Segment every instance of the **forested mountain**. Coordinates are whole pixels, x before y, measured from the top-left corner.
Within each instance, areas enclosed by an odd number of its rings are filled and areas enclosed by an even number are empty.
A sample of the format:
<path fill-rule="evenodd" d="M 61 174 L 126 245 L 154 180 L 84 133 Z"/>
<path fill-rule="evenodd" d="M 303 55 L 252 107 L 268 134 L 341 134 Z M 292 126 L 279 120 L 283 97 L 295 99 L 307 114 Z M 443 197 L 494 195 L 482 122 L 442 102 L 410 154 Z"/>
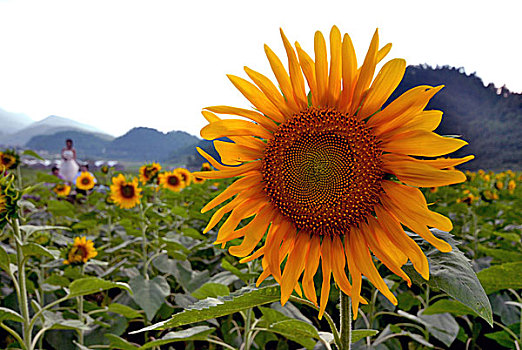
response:
<path fill-rule="evenodd" d="M 474 154 L 476 158 L 472 161 L 464 164 L 461 168 L 475 170 L 481 168 L 491 170 L 522 169 L 522 94 L 510 92 L 506 87 L 497 88 L 492 84 L 485 86 L 480 78 L 473 74 L 467 75 L 462 68 L 452 68 L 447 66 L 434 68 L 426 65 L 420 66 L 409 66 L 406 71 L 405 77 L 390 99 L 394 99 L 406 90 L 419 85 L 446 85 L 428 104 L 427 109 L 438 109 L 444 112 L 443 120 L 436 132 L 442 135 L 459 135 L 470 144 L 455 152 L 455 156 Z"/>

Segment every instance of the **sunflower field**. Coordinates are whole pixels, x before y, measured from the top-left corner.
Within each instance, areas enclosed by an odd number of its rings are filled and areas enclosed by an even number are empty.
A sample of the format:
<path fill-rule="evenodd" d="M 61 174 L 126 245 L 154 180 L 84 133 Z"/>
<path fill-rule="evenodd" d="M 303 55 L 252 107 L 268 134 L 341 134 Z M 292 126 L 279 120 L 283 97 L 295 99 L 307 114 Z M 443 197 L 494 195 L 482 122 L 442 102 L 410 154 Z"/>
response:
<path fill-rule="evenodd" d="M 69 184 L 55 175 L 20 167 L 20 155 L 14 149 L 0 152 L 0 347 L 25 350 L 44 349 L 311 349 L 367 350 L 426 349 L 520 349 L 522 342 L 522 173 L 511 171 L 462 172 L 457 167 L 474 159 L 474 154 L 448 159 L 468 143 L 457 136 L 436 134 L 444 112 L 427 108 L 429 101 L 443 86 L 418 86 L 389 101 L 405 72 L 406 60 L 393 59 L 376 68 L 391 50 L 391 44 L 380 45 L 378 30 L 372 37 L 367 54 L 359 67 L 351 39 L 334 26 L 329 34 L 329 50 L 322 32 L 314 34 L 314 58 L 280 32 L 288 61 L 288 69 L 267 45 L 264 49 L 278 86 L 265 76 L 245 66 L 250 81 L 230 74 L 227 78 L 254 107 L 249 109 L 221 105 L 206 107 L 201 111 L 208 124 L 201 129 L 201 136 L 212 143 L 215 157 L 198 147 L 199 154 L 209 162 L 190 170 L 157 163 L 142 164 L 138 171 L 121 171 L 105 166 L 92 173 L 85 169 Z M 35 152 L 26 151 L 21 156 L 39 158 Z"/>
<path fill-rule="evenodd" d="M 335 303 L 328 304 L 324 317 L 319 320 L 317 306 L 295 294 L 281 307 L 279 286 L 270 277 L 257 287 L 253 284 L 263 270 L 257 258 L 244 263 L 229 254 L 223 245 L 216 245 L 217 231 L 202 234 L 215 209 L 202 214 L 200 209 L 231 183 L 227 180 L 205 181 L 184 170 L 162 171 L 159 163 L 142 166 L 139 174 L 115 174 L 112 168 L 94 173 L 99 183 L 82 195 L 53 175 L 19 167 L 6 170 L 1 181 L 0 207 L 2 230 L 0 245 L 1 290 L 0 305 L 0 347 L 18 349 L 227 349 L 251 348 L 266 349 L 331 348 L 334 336 L 328 322 L 336 323 L 339 313 Z M 467 181 L 463 184 L 424 190 L 431 209 L 451 217 L 455 227 L 451 234 L 439 231 L 433 233 L 453 245 L 452 253 L 441 253 L 415 237 L 430 261 L 430 280 L 424 281 L 408 262 L 404 267 L 414 282 L 410 289 L 381 264 L 377 266 L 390 290 L 397 296 L 398 305 L 394 306 L 371 284 L 363 283 L 361 294 L 369 303 L 361 306 L 352 331 L 353 349 L 426 349 L 430 348 L 479 349 L 517 349 L 521 340 L 522 245 L 521 240 L 522 174 L 509 171 L 499 173 L 466 171 Z M 333 284 L 329 296 L 332 302 L 339 298 L 338 290 Z M 212 170 L 206 163 L 202 170 Z"/>

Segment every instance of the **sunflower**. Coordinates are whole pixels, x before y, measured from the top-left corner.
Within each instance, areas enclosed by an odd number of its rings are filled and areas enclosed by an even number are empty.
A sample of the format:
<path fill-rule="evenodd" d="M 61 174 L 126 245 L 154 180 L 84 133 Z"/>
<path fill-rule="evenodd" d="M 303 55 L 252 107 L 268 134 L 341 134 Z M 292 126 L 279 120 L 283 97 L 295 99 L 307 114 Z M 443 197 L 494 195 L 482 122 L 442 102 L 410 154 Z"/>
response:
<path fill-rule="evenodd" d="M 109 166 L 107 165 L 103 165 L 100 169 L 100 170 L 103 174 L 107 174 L 109 171 Z"/>
<path fill-rule="evenodd" d="M 193 177 L 191 172 L 184 168 L 178 168 L 174 169 L 174 172 L 179 174 L 180 175 L 185 187 L 190 185 L 192 181 L 192 177 Z"/>
<path fill-rule="evenodd" d="M 288 59 L 288 70 L 269 47 L 265 45 L 265 51 L 279 87 L 263 75 L 249 68 L 244 69 L 254 84 L 236 76 L 228 76 L 237 89 L 254 105 L 255 110 L 224 106 L 206 107 L 202 113 L 210 124 L 201 129 L 203 139 L 213 140 L 223 165 L 202 150 L 197 150 L 218 170 L 193 173 L 199 177 L 210 179 L 240 177 L 201 210 L 205 212 L 236 196 L 213 214 L 204 232 L 212 230 L 225 214 L 231 212 L 219 230 L 216 243 L 224 244 L 234 239 L 244 237 L 241 245 L 229 247 L 230 253 L 245 262 L 262 256 L 263 272 L 257 281 L 258 285 L 271 274 L 281 286 L 281 303 L 285 304 L 294 290 L 316 304 L 317 298 L 314 277 L 321 261 L 322 280 L 319 317 L 323 315 L 329 295 L 331 276 L 342 291 L 352 297 L 352 307 L 356 318 L 359 302 L 366 302 L 360 297 L 362 274 L 395 305 L 397 300 L 379 274 L 373 262 L 371 252 L 392 271 L 411 285 L 411 281 L 401 268 L 409 259 L 422 277 L 429 279 L 428 260 L 416 243 L 405 232 L 402 225 L 407 226 L 442 252 L 449 252 L 452 248 L 448 243 L 434 236 L 428 226 L 450 232 L 452 224 L 448 218 L 429 210 L 425 199 L 418 187 L 438 187 L 465 181 L 465 175 L 459 171 L 446 169 L 471 160 L 473 156 L 456 159 L 434 159 L 460 148 L 468 143 L 459 139 L 439 136 L 433 132 L 441 121 L 442 111 L 424 110 L 428 102 L 442 87 L 419 86 L 409 90 L 387 105 L 383 106 L 404 76 L 406 63 L 401 59 L 394 59 L 385 64 L 374 79 L 375 68 L 391 49 L 390 43 L 379 49 L 378 31 L 374 35 L 367 54 L 359 69 L 350 37 L 333 26 L 330 35 L 330 63 L 328 63 L 326 42 L 320 31 L 315 34 L 315 60 L 296 43 L 294 49 L 281 30 L 281 34 Z M 215 114 L 224 114 L 251 119 L 222 119 Z M 236 230 L 241 220 L 254 216 L 246 226 Z M 264 236 L 263 246 L 253 252 Z M 346 265 L 350 272 L 352 284 L 345 271 Z M 233 142 L 215 140 L 223 137 Z"/>
<path fill-rule="evenodd" d="M 2 193 L 0 193 L 0 213 L 7 211 L 7 203 L 6 196 Z"/>
<path fill-rule="evenodd" d="M 513 194 L 515 190 L 516 186 L 516 184 L 515 180 L 511 179 L 508 183 L 508 190 L 510 194 Z"/>
<path fill-rule="evenodd" d="M 82 172 L 77 178 L 75 184 L 76 182 L 76 187 L 81 190 L 86 190 L 84 191 L 90 190 L 94 187 L 95 183 L 94 178 L 89 172 Z"/>
<path fill-rule="evenodd" d="M 139 178 L 142 183 L 147 183 L 151 182 L 156 178 L 158 174 L 161 169 L 161 165 L 157 163 L 153 163 L 149 164 L 146 164 L 139 168 Z"/>
<path fill-rule="evenodd" d="M 185 183 L 180 173 L 175 171 L 171 171 L 169 172 L 160 173 L 159 176 L 159 183 L 163 188 L 168 189 L 172 191 L 177 192 L 184 188 L 185 187 Z"/>
<path fill-rule="evenodd" d="M 138 179 L 133 177 L 132 181 L 127 181 L 123 175 L 119 174 L 118 176 L 112 178 L 112 185 L 110 186 L 111 192 L 110 198 L 121 208 L 125 209 L 129 209 L 134 207 L 140 203 L 141 193 L 142 189 L 138 187 Z"/>
<path fill-rule="evenodd" d="M 65 184 L 56 184 L 53 189 L 53 190 L 57 195 L 61 197 L 65 197 L 68 196 L 71 190 L 71 188 L 69 185 Z"/>
<path fill-rule="evenodd" d="M 203 171 L 211 171 L 212 169 L 212 168 L 210 164 L 211 163 L 206 162 L 204 163 L 203 163 L 200 170 Z"/>
<path fill-rule="evenodd" d="M 90 259 L 97 256 L 97 252 L 94 246 L 93 241 L 87 240 L 84 236 L 82 237 L 75 237 L 73 245 L 67 253 L 67 259 L 63 263 L 67 265 L 72 264 L 85 264 Z"/>
<path fill-rule="evenodd" d="M 0 152 L 0 172 L 2 172 L 6 170 L 12 169 L 17 167 L 19 162 L 19 158 L 15 151 L 13 150 L 5 150 L 4 152 Z"/>

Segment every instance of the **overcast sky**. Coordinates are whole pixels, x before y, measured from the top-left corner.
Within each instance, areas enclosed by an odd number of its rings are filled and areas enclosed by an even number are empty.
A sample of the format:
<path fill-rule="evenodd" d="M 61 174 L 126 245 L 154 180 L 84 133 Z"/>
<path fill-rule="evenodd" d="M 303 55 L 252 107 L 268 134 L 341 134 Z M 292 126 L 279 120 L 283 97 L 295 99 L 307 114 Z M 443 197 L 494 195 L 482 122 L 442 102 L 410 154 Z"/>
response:
<path fill-rule="evenodd" d="M 240 0 L 170 1 L 93 0 L 85 1 L 28 1 L 0 0 L 0 108 L 13 112 L 23 112 L 36 121 L 55 114 L 95 126 L 118 137 L 134 126 L 149 126 L 163 131 L 182 130 L 197 135 L 205 122 L 200 113 L 202 107 L 219 104 L 248 107 L 248 103 L 225 77 L 230 73 L 246 77 L 242 67 L 246 65 L 272 78 L 262 46 L 268 44 L 286 62 L 279 32 L 281 26 L 292 42 L 299 41 L 306 51 L 312 53 L 314 32 L 319 29 L 327 36 L 333 23 L 351 36 L 359 58 L 365 54 L 374 30 L 378 27 L 382 43 L 393 42 L 393 49 L 387 58 L 402 57 L 410 64 L 423 63 L 464 67 L 467 73 L 475 72 L 487 84 L 492 81 L 496 86 L 506 85 L 511 91 L 522 92 L 522 26 L 520 1 L 363 1 L 304 1 Z"/>

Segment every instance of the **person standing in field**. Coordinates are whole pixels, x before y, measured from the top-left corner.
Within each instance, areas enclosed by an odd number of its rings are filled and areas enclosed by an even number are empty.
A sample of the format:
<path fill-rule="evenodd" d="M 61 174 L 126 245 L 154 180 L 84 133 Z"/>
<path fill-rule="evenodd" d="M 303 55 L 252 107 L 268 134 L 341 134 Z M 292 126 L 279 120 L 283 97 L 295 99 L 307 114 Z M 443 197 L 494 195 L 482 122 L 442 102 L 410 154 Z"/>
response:
<path fill-rule="evenodd" d="M 73 146 L 73 141 L 70 139 L 66 139 L 66 147 L 62 149 L 61 153 L 62 159 L 62 163 L 60 169 L 60 173 L 66 181 L 72 184 L 78 172 L 79 168 L 76 158 L 76 151 Z"/>

